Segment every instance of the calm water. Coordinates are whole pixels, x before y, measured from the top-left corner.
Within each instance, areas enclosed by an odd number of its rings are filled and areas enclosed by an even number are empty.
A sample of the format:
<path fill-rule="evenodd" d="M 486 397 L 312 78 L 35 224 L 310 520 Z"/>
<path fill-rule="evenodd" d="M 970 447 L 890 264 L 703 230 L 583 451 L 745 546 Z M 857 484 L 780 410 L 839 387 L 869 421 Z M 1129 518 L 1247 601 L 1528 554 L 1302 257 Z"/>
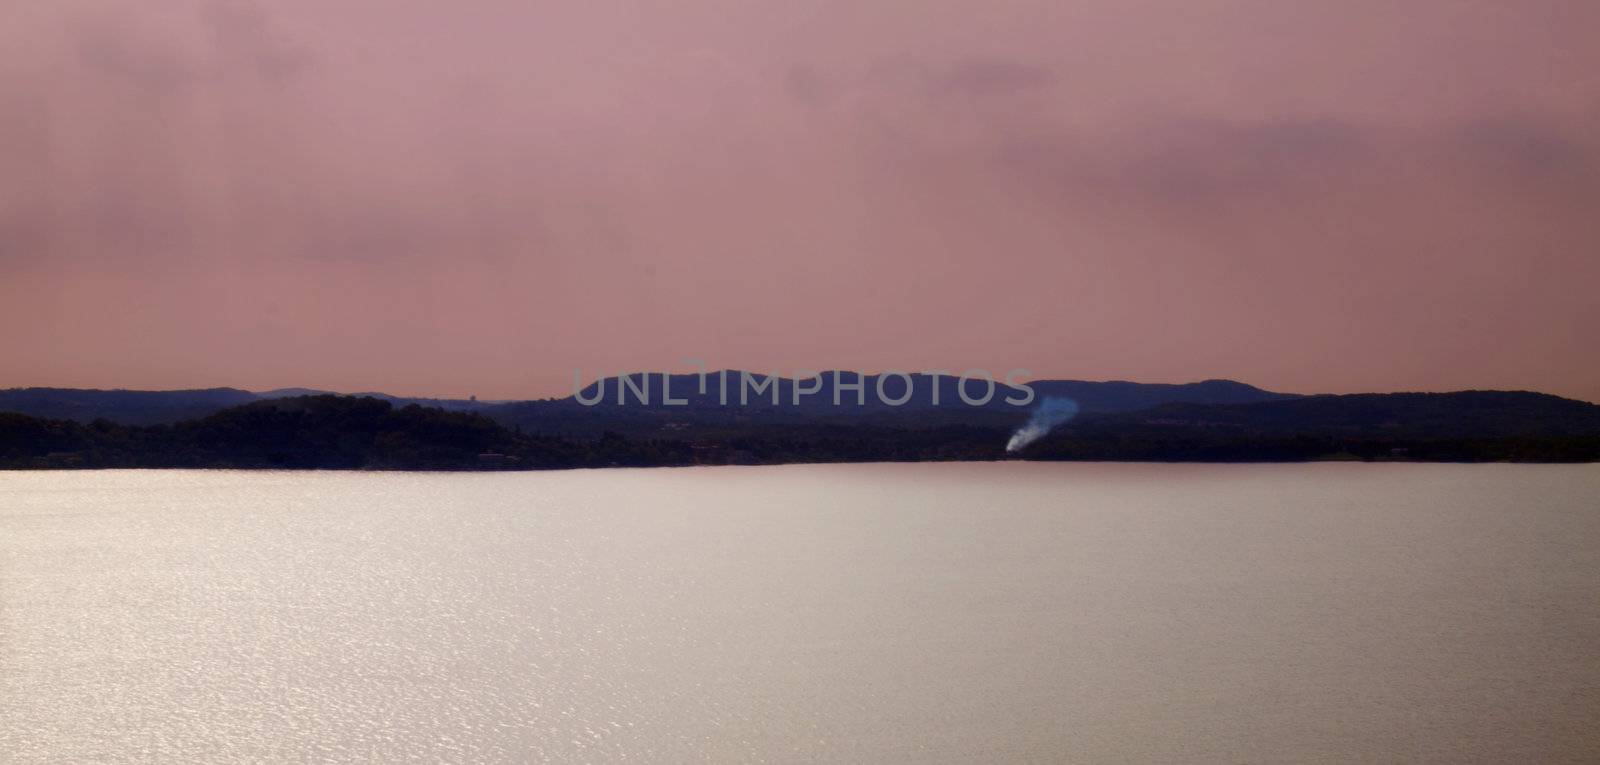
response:
<path fill-rule="evenodd" d="M 1600 761 L 1600 466 L 1298 465 L 1262 466 L 1056 465 L 1001 463 L 586 471 L 532 474 L 152 472 L 0 473 L 0 760 L 21 762 L 403 760 L 1308 762 L 1365 761 Z"/>

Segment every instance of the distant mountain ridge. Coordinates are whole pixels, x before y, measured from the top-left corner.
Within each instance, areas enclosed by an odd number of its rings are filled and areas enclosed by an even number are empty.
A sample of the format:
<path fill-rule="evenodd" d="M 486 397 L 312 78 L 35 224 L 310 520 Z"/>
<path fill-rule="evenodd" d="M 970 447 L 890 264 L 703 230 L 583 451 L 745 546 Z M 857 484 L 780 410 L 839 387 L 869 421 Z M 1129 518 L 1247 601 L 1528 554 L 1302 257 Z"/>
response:
<path fill-rule="evenodd" d="M 203 417 L 226 408 L 252 402 L 263 397 L 259 394 L 232 388 L 220 388 L 162 391 L 109 390 L 57 388 L 19 388 L 0 390 L 0 411 L 9 411 L 35 417 L 88 423 L 100 418 L 130 425 L 146 425 L 175 422 Z"/>
<path fill-rule="evenodd" d="M 831 369 L 806 378 L 774 377 L 774 389 L 755 390 L 768 379 L 768 374 L 726 369 L 704 375 L 692 374 L 637 373 L 625 376 L 629 385 L 622 385 L 622 378 L 609 376 L 587 386 L 578 394 L 559 401 L 576 403 L 580 397 L 601 406 L 665 406 L 666 394 L 690 407 L 766 405 L 813 410 L 860 407 L 917 409 L 935 406 L 969 406 L 1006 410 L 1027 409 L 1041 397 L 1064 396 L 1074 398 L 1085 411 L 1130 411 L 1169 402 L 1216 403 L 1241 403 L 1298 398 L 1299 394 L 1277 393 L 1234 381 L 1214 380 L 1181 384 L 1153 384 L 1122 381 L 1022 380 L 1015 386 L 996 379 L 991 388 L 985 377 L 965 379 L 953 374 L 878 375 Z M 1033 389 L 1030 397 L 1020 385 Z M 640 389 L 649 395 L 641 402 Z"/>
<path fill-rule="evenodd" d="M 68 420 L 85 424 L 102 419 L 126 425 L 145 425 L 166 424 L 201 418 L 228 408 L 259 401 L 315 395 L 348 395 L 306 388 L 285 388 L 262 392 L 253 392 L 229 387 L 162 391 L 84 389 L 41 387 L 0 389 L 0 412 L 12 412 L 45 419 Z M 492 405 L 469 400 L 449 400 L 397 397 L 379 393 L 358 393 L 351 396 L 374 398 L 401 405 L 412 403 L 440 408 L 449 411 L 475 411 Z"/>
<path fill-rule="evenodd" d="M 0 390 L 0 411 L 87 423 L 100 418 L 127 425 L 165 424 L 203 417 L 226 408 L 256 401 L 311 395 L 349 395 L 374 398 L 402 406 L 412 403 L 452 411 L 480 412 L 507 425 L 536 426 L 539 417 L 569 418 L 577 413 L 618 409 L 627 414 L 681 414 L 688 410 L 732 407 L 740 403 L 744 372 L 731 370 L 707 374 L 707 392 L 700 393 L 700 375 L 631 374 L 626 388 L 616 376 L 590 383 L 580 394 L 586 399 L 601 395 L 594 407 L 580 404 L 576 395 L 558 399 L 500 402 L 391 396 L 383 393 L 342 394 L 307 388 L 288 388 L 259 392 L 228 388 L 162 391 L 142 391 L 56 388 L 20 388 Z M 744 414 L 785 412 L 810 416 L 896 413 L 935 407 L 934 398 L 956 420 L 964 409 L 1014 414 L 1028 407 L 1005 404 L 1007 397 L 1020 401 L 1023 392 L 998 381 L 988 402 L 976 408 L 961 401 L 958 378 L 911 375 L 911 395 L 902 406 L 887 406 L 877 396 L 880 380 L 886 397 L 895 401 L 906 394 L 904 382 L 894 377 L 830 371 L 822 373 L 818 391 L 795 397 L 796 379 L 778 377 L 762 392 L 745 391 Z M 1027 382 L 1037 397 L 1064 396 L 1074 398 L 1085 412 L 1131 411 L 1165 403 L 1245 403 L 1296 398 L 1297 394 L 1276 393 L 1233 381 L 1217 380 L 1183 384 L 1043 380 Z M 860 379 L 867 403 L 857 407 L 855 391 L 839 389 L 840 405 L 833 405 L 837 374 L 846 387 Z M 988 387 L 976 379 L 966 386 L 970 398 L 982 398 Z M 719 384 L 724 373 L 728 382 L 728 406 L 723 406 Z M 687 402 L 683 407 L 664 403 L 667 394 Z M 639 388 L 649 391 L 646 404 L 634 392 Z M 768 375 L 749 373 L 759 385 Z M 625 403 L 618 404 L 618 390 L 623 389 Z"/>
<path fill-rule="evenodd" d="M 599 379 L 573 396 L 554 400 L 505 403 L 481 410 L 483 414 L 511 427 L 580 438 L 610 431 L 636 437 L 666 433 L 679 437 L 721 437 L 753 426 L 819 423 L 925 428 L 963 425 L 1012 429 L 1028 418 L 1031 409 L 1050 396 L 1072 396 L 1084 412 L 1099 413 L 1131 411 L 1168 402 L 1229 403 L 1288 400 L 1298 395 L 1273 392 L 1230 381 L 1171 384 L 1055 380 L 1027 381 L 1033 395 L 997 380 L 992 391 L 981 378 L 965 382 L 953 375 L 863 375 L 853 372 L 826 371 L 809 378 L 772 377 L 754 372 L 727 370 L 706 374 L 704 393 L 698 374 L 674 375 L 642 373 Z"/>

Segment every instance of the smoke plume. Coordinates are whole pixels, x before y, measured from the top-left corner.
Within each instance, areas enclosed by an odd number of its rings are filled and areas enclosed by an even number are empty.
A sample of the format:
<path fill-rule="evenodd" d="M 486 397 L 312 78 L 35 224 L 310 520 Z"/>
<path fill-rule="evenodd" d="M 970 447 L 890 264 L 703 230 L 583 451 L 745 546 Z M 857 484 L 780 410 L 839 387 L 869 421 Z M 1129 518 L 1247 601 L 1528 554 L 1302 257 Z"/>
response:
<path fill-rule="evenodd" d="M 1006 452 L 1016 452 L 1042 437 L 1057 426 L 1070 420 L 1078 413 L 1079 407 L 1073 399 L 1067 398 L 1050 397 L 1044 399 L 1034 411 L 1029 421 L 1017 430 L 1010 439 L 1006 447 Z"/>

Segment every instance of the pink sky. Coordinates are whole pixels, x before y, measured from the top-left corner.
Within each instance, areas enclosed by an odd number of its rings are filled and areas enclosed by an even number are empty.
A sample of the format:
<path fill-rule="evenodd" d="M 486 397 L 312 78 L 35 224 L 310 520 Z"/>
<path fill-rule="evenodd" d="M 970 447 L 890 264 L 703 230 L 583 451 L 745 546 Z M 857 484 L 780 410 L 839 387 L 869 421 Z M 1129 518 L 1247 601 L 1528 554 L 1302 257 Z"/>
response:
<path fill-rule="evenodd" d="M 1221 377 L 1297 392 L 1529 388 L 1600 401 L 1600 2 L 1527 0 L 1257 0 L 819 0 L 596 2 L 379 0 L 151 2 L 5 2 L 0 17 L 0 386 L 318 388 L 497 398 L 566 395 L 574 372 L 684 368 L 683 357 L 752 370 L 1025 367 L 1040 377 L 1178 382 Z"/>

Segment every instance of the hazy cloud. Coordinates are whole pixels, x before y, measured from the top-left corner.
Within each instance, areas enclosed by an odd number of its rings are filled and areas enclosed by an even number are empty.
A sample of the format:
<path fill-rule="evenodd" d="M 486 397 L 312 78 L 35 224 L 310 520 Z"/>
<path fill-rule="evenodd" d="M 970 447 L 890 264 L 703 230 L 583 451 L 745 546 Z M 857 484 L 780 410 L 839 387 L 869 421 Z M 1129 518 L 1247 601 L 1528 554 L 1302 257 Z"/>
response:
<path fill-rule="evenodd" d="M 474 2 L 470 8 L 390 0 L 178 0 L 134 6 L 103 0 L 0 3 L 0 325 L 31 327 L 0 359 L 0 384 L 311 386 L 512 396 L 562 393 L 573 368 L 662 368 L 689 353 L 735 367 L 1024 366 L 1042 375 L 1173 380 L 1228 376 L 1286 389 L 1530 387 L 1600 398 L 1600 308 L 1588 286 L 1600 281 L 1597 161 L 1600 150 L 1600 5 L 1541 0 L 1512 3 L 1368 0 L 1315 3 L 1220 0 L 1033 2 L 690 0 L 665 4 Z"/>
<path fill-rule="evenodd" d="M 1226 201 L 1231 197 L 1313 192 L 1335 182 L 1355 165 L 1373 161 L 1368 135 L 1362 128 L 1332 119 L 1295 119 L 1242 123 L 1196 120 L 1181 120 L 1161 125 L 1146 139 L 1150 141 L 1120 172 L 1141 190 L 1154 196 L 1194 203 Z"/>
<path fill-rule="evenodd" d="M 251 0 L 213 0 L 202 7 L 200 15 L 213 38 L 214 49 L 219 60 L 275 82 L 282 82 L 302 72 L 310 65 L 312 58 L 309 51 L 288 38 L 274 26 L 261 5 Z"/>
<path fill-rule="evenodd" d="M 1518 185 L 1557 186 L 1571 193 L 1592 195 L 1600 189 L 1600 176 L 1597 172 L 1594 153 L 1600 146 L 1582 144 L 1546 126 L 1524 119 L 1495 117 L 1474 120 L 1461 125 L 1454 136 L 1468 162 L 1491 182 L 1510 182 Z M 1600 203 L 1600 198 L 1591 198 L 1595 202 Z"/>
<path fill-rule="evenodd" d="M 144 97 L 156 97 L 174 94 L 193 86 L 200 74 L 193 52 L 184 49 L 180 41 L 147 31 L 135 23 L 128 23 L 126 18 L 104 18 L 96 17 L 80 22 L 76 29 L 76 51 L 81 63 L 107 81 L 134 88 Z"/>
<path fill-rule="evenodd" d="M 933 77 L 933 85 L 936 90 L 946 93 L 973 95 L 1001 95 L 1046 88 L 1054 84 L 1057 78 L 1053 70 L 1045 66 L 1026 62 L 992 59 L 974 59 L 960 62 L 942 69 Z"/>

